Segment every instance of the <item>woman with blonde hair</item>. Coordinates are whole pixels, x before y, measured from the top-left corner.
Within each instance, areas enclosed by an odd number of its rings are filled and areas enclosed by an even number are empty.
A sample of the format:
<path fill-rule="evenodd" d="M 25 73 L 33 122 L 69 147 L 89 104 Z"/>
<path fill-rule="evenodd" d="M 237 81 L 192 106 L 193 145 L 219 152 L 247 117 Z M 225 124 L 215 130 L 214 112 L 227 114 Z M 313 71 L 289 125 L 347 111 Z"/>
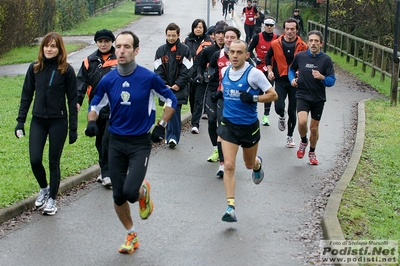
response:
<path fill-rule="evenodd" d="M 77 87 L 75 71 L 72 66 L 67 63 L 67 54 L 62 37 L 57 32 L 49 32 L 42 40 L 39 51 L 37 60 L 29 65 L 25 78 L 22 91 L 15 135 L 19 138 L 25 134 L 24 126 L 30 106 L 33 100 L 32 118 L 30 123 L 29 146 L 29 154 L 32 171 L 40 187 L 39 195 L 35 202 L 35 207 L 39 209 L 43 208 L 43 214 L 50 215 L 55 215 L 57 211 L 56 202 L 56 198 L 60 183 L 60 159 L 69 128 L 69 144 L 73 144 L 77 139 Z M 48 183 L 45 169 L 42 162 L 43 154 L 47 138 L 49 141 L 49 162 L 50 182 Z"/>

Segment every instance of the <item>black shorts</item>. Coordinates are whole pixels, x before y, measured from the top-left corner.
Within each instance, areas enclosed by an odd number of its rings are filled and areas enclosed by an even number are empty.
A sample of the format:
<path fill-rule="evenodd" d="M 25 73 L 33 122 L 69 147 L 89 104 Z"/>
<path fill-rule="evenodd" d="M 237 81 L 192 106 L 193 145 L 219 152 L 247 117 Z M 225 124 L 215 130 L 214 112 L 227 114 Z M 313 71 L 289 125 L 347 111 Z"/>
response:
<path fill-rule="evenodd" d="M 244 148 L 250 148 L 260 141 L 260 128 L 258 119 L 254 124 L 248 125 L 237 125 L 230 122 L 227 119 L 223 118 L 221 124 L 217 129 L 217 134 L 224 140 L 234 144 L 242 146 Z"/>
<path fill-rule="evenodd" d="M 323 111 L 325 102 L 319 101 L 321 102 L 313 102 L 309 101 L 299 98 L 297 98 L 297 113 L 301 111 L 306 111 L 307 113 L 311 112 L 311 118 L 315 120 L 320 121 Z"/>

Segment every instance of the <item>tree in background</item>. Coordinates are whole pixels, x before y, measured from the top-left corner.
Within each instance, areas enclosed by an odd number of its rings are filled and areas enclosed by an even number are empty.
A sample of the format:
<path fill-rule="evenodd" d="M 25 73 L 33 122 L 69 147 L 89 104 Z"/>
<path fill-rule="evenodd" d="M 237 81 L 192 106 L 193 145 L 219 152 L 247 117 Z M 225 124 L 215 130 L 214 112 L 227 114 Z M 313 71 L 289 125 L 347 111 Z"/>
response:
<path fill-rule="evenodd" d="M 395 13 L 396 7 L 396 1 L 388 0 L 330 0 L 330 9 L 329 26 L 360 38 L 375 42 L 387 47 L 392 47 L 394 38 Z"/>

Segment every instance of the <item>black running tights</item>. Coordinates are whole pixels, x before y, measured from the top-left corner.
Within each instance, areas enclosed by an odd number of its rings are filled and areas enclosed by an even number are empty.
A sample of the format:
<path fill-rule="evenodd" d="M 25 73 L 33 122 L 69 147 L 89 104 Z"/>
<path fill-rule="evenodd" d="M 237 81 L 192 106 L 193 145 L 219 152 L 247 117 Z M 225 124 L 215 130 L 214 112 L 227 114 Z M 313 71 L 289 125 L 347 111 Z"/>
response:
<path fill-rule="evenodd" d="M 49 158 L 50 180 L 50 193 L 49 198 L 56 199 L 60 183 L 60 160 L 67 134 L 68 128 L 68 122 L 66 118 L 48 119 L 40 118 L 33 116 L 30 126 L 29 141 L 29 152 L 32 171 L 40 187 L 41 188 L 45 188 L 48 184 L 46 176 L 46 172 L 42 162 L 44 149 L 48 135 L 49 141 Z"/>

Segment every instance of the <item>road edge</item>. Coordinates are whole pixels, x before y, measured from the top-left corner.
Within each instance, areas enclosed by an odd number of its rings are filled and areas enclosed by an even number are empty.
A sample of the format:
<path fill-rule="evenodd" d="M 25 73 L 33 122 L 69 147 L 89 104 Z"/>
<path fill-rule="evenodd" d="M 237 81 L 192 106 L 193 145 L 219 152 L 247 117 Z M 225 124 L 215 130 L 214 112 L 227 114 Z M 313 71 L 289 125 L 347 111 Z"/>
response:
<path fill-rule="evenodd" d="M 357 125 L 357 130 L 356 135 L 355 142 L 352 154 L 344 172 L 340 180 L 336 183 L 335 187 L 330 196 L 327 203 L 322 219 L 322 223 L 323 235 L 325 240 L 345 240 L 339 221 L 337 216 L 343 194 L 352 179 L 355 172 L 358 164 L 360 160 L 363 148 L 365 137 L 365 102 L 371 99 L 361 100 L 358 104 Z M 359 265 L 357 264 L 345 264 L 348 265 Z M 336 265 L 342 265 L 341 263 Z"/>

